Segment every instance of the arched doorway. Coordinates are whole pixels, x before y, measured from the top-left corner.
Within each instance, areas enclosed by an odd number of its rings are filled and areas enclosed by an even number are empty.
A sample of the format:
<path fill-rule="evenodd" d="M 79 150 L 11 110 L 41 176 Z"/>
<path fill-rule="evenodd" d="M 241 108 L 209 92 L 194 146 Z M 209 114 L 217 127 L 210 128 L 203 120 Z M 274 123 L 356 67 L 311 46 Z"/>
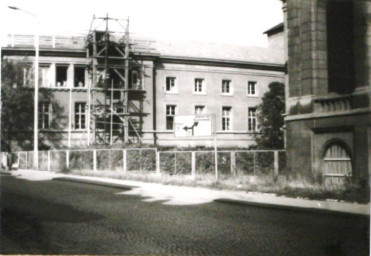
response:
<path fill-rule="evenodd" d="M 323 172 L 325 179 L 325 185 L 345 185 L 346 183 L 352 175 L 352 164 L 351 157 L 343 143 L 338 143 L 334 142 L 327 146 L 325 151 L 323 160 L 324 164 Z"/>

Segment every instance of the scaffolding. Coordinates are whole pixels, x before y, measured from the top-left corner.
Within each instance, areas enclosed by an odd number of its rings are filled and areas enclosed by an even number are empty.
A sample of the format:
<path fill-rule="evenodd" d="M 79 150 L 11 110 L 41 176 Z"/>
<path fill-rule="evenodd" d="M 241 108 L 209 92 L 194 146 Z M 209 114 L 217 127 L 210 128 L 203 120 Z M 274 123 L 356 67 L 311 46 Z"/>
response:
<path fill-rule="evenodd" d="M 133 43 L 130 38 L 129 29 L 129 19 L 123 20 L 111 18 L 106 15 L 106 17 L 93 17 L 87 39 L 87 56 L 89 60 L 88 66 L 88 70 L 91 80 L 88 86 L 88 102 L 87 106 L 88 130 L 88 144 L 111 144 L 118 143 L 141 142 L 141 131 L 143 108 L 144 88 L 143 90 L 144 74 L 144 66 L 142 61 L 135 60 L 132 49 Z M 113 21 L 120 28 L 118 31 L 110 30 L 110 26 Z M 125 27 L 121 24 L 125 21 Z"/>

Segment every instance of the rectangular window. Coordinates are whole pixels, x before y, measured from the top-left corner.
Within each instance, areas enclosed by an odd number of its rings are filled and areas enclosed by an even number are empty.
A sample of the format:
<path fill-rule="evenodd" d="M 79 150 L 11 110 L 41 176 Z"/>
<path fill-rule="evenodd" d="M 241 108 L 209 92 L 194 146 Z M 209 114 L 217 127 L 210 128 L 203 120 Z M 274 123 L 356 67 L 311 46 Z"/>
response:
<path fill-rule="evenodd" d="M 231 94 L 232 92 L 231 84 L 231 80 L 222 80 L 222 94 Z"/>
<path fill-rule="evenodd" d="M 222 130 L 225 131 L 230 131 L 231 129 L 231 113 L 232 107 L 222 107 Z"/>
<path fill-rule="evenodd" d="M 176 77 L 166 77 L 166 92 L 177 92 L 176 81 Z"/>
<path fill-rule="evenodd" d="M 196 115 L 201 114 L 206 114 L 206 109 L 204 105 L 196 105 L 195 108 L 195 113 Z"/>
<path fill-rule="evenodd" d="M 50 83 L 51 85 L 49 78 L 50 66 L 40 66 L 39 69 L 39 76 L 40 82 L 39 82 L 40 86 L 45 87 L 50 87 Z M 41 85 L 40 83 L 41 82 Z"/>
<path fill-rule="evenodd" d="M 166 105 L 166 130 L 173 130 L 174 128 L 174 118 L 176 109 L 176 105 Z"/>
<path fill-rule="evenodd" d="M 68 66 L 56 66 L 56 87 L 66 87 L 67 85 L 67 74 Z"/>
<path fill-rule="evenodd" d="M 257 123 L 256 108 L 253 108 L 249 107 L 248 110 L 248 131 L 252 131 L 253 132 L 257 131 Z"/>
<path fill-rule="evenodd" d="M 248 85 L 247 92 L 248 96 L 258 96 L 257 87 L 257 83 L 254 81 L 248 81 Z"/>
<path fill-rule="evenodd" d="M 139 75 L 137 70 L 133 70 L 131 74 L 131 81 L 132 86 L 131 88 L 135 89 L 139 89 L 140 87 L 140 80 Z"/>
<path fill-rule="evenodd" d="M 74 87 L 84 87 L 85 85 L 85 68 L 83 67 L 75 66 L 74 69 Z"/>
<path fill-rule="evenodd" d="M 204 79 L 196 78 L 195 81 L 194 88 L 194 92 L 197 93 L 205 93 L 205 90 Z"/>
<path fill-rule="evenodd" d="M 51 104 L 48 102 L 40 102 L 38 106 L 38 128 L 41 129 L 48 129 L 50 128 L 51 118 Z"/>
<path fill-rule="evenodd" d="M 75 129 L 85 129 L 86 127 L 86 103 L 75 103 Z"/>

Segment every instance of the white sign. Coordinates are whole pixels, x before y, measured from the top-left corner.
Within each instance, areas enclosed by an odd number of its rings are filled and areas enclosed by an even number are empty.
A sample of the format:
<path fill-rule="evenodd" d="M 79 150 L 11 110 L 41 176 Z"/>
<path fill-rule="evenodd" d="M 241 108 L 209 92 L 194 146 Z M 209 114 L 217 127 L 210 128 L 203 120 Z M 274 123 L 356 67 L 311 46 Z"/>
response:
<path fill-rule="evenodd" d="M 199 137 L 204 136 L 204 137 L 213 135 L 212 134 L 212 119 L 210 115 L 190 115 L 186 116 L 175 116 L 174 123 L 174 133 L 176 137 Z"/>

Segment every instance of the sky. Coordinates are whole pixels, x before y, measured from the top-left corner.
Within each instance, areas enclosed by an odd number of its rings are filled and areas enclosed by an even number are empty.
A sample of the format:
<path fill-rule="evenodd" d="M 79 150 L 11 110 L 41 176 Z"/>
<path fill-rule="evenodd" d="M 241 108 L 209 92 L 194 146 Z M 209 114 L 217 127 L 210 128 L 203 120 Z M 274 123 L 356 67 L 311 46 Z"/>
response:
<path fill-rule="evenodd" d="M 101 17 L 107 14 L 111 17 L 119 19 L 125 19 L 130 18 L 130 31 L 133 36 L 142 37 L 155 40 L 174 41 L 185 41 L 208 42 L 237 45 L 258 46 L 267 47 L 267 39 L 263 32 L 283 21 L 282 4 L 281 0 L 141 0 L 15 0 L 1 0 L 0 11 L 1 40 L 6 34 L 17 33 L 31 34 L 35 33 L 36 19 L 27 12 L 11 10 L 7 6 L 14 6 L 34 14 L 38 17 L 40 34 L 62 34 L 87 33 L 94 15 Z M 117 23 L 111 24 L 109 28 L 120 31 L 124 30 Z M 126 26 L 126 21 L 121 21 L 122 25 Z"/>

